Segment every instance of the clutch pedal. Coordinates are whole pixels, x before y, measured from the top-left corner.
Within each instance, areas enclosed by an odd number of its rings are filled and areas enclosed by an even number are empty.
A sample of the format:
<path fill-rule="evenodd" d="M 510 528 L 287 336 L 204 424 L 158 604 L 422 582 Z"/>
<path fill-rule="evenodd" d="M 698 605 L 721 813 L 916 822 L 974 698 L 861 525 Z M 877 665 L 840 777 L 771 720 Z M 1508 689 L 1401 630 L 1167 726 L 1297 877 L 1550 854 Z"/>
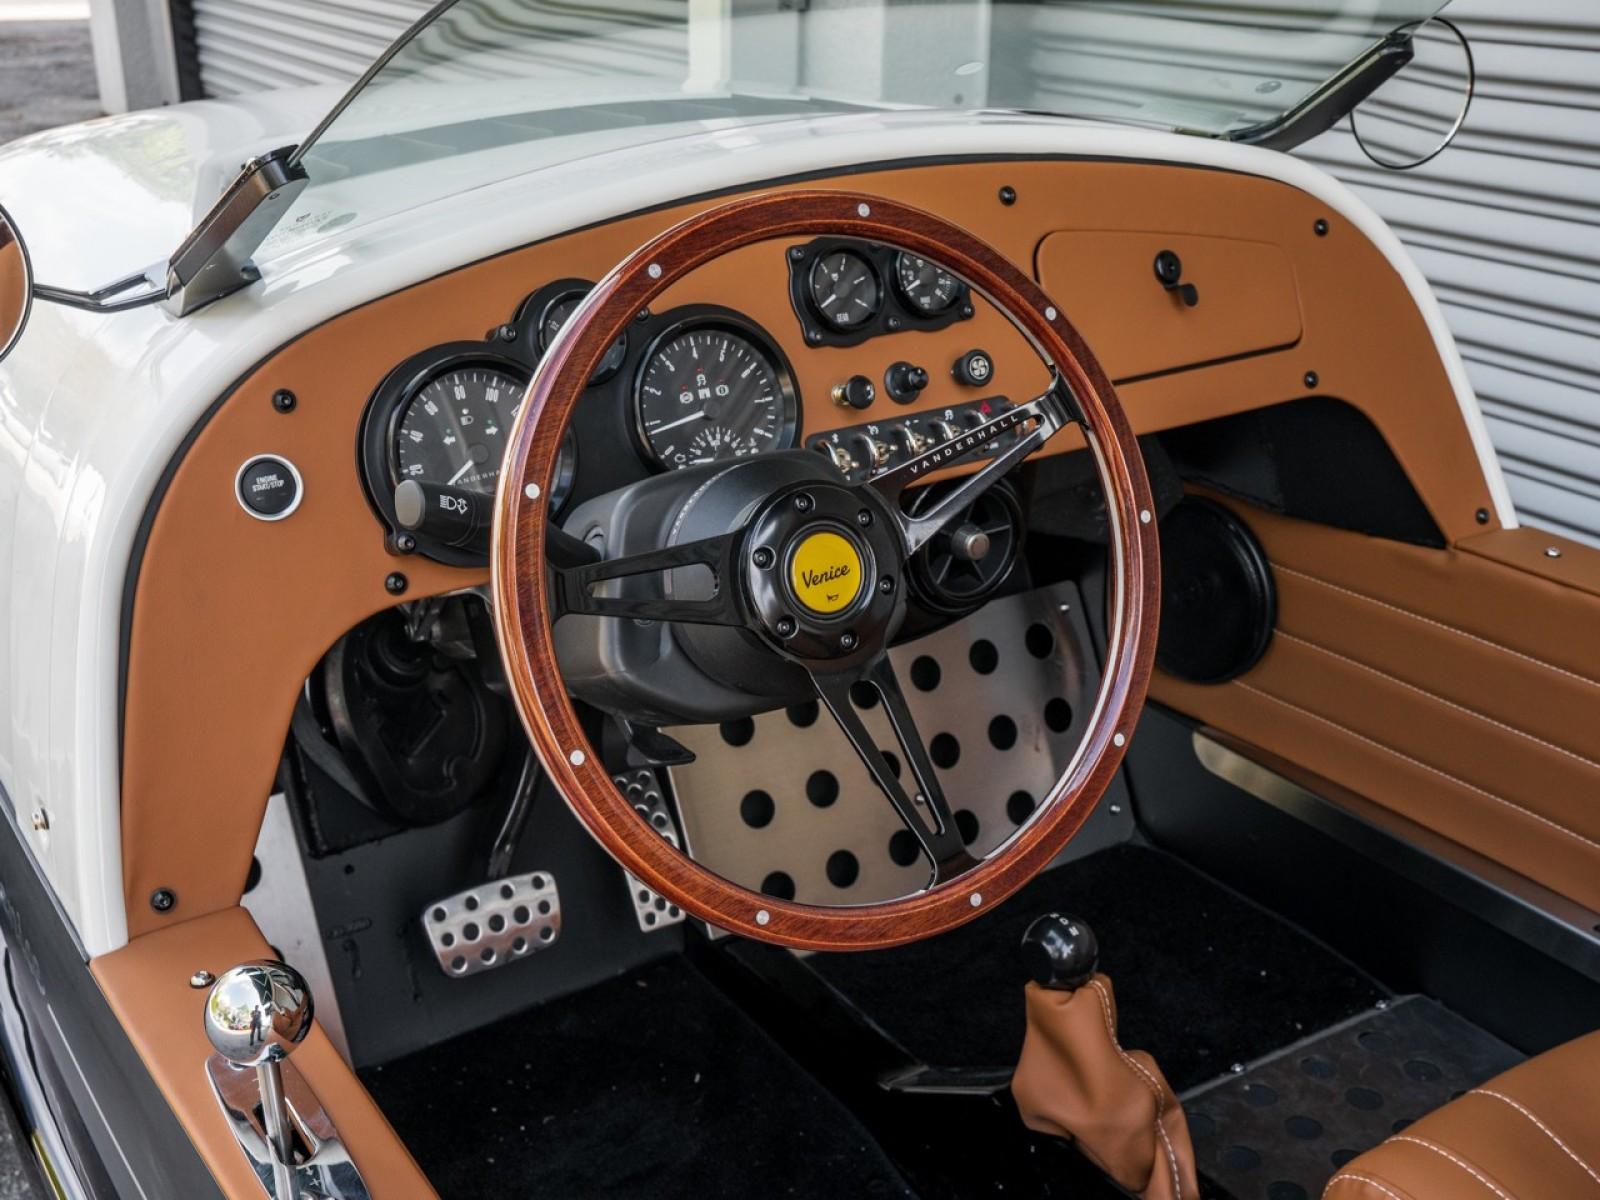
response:
<path fill-rule="evenodd" d="M 548 948 L 558 940 L 561 928 L 561 909 L 556 880 L 549 871 L 539 871 L 490 881 L 429 904 L 420 918 L 441 970 L 451 977 L 464 977 L 491 970 Z"/>
<path fill-rule="evenodd" d="M 615 785 L 652 828 L 675 849 L 682 850 L 682 845 L 655 771 L 647 768 L 612 778 Z M 630 873 L 624 872 L 639 926 L 643 932 L 651 932 L 682 923 L 686 916 L 681 909 L 642 883 Z"/>

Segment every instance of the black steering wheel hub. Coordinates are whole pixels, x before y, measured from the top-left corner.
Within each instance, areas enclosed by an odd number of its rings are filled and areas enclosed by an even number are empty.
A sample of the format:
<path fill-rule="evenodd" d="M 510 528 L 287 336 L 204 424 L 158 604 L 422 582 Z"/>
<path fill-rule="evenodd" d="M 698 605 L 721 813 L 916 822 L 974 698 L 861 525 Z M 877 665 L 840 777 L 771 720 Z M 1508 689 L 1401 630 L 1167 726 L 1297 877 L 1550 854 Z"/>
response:
<path fill-rule="evenodd" d="M 813 670 L 829 664 L 848 665 L 883 650 L 904 614 L 901 581 L 904 558 L 898 532 L 873 492 L 824 482 L 787 491 L 764 506 L 750 523 L 744 559 L 743 582 L 754 625 L 789 658 L 803 661 Z"/>

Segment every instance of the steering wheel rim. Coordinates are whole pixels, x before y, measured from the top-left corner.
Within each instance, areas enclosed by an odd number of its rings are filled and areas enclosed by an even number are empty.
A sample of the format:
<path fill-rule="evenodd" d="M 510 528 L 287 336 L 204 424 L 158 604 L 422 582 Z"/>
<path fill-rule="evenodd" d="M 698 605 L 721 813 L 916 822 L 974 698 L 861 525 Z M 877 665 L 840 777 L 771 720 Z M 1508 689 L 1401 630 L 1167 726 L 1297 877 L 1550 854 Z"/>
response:
<path fill-rule="evenodd" d="M 884 198 L 842 191 L 813 190 L 764 194 L 735 200 L 692 216 L 640 247 L 602 279 L 572 315 L 538 367 L 511 433 L 495 503 L 491 570 L 497 635 L 517 710 L 545 770 L 583 826 L 623 868 L 683 910 L 721 928 L 763 941 L 811 950 L 856 950 L 890 946 L 932 936 L 986 913 L 1044 869 L 1082 825 L 1118 770 L 1144 702 L 1154 658 L 1158 620 L 1159 556 L 1153 501 L 1134 433 L 1105 373 L 1075 328 L 1037 285 L 989 245 L 943 218 Z M 1071 394 L 1106 497 L 1111 535 L 1107 657 L 1088 730 L 1071 761 L 1027 822 L 996 850 L 965 872 L 904 898 L 853 906 L 817 906 L 779 899 L 746 889 L 688 858 L 650 828 L 616 787 L 583 731 L 556 660 L 547 545 L 548 497 L 562 437 L 576 405 L 606 351 L 641 311 L 675 282 L 714 259 L 753 243 L 797 236 L 837 236 L 882 242 L 941 263 L 997 308 L 1024 334 Z"/>

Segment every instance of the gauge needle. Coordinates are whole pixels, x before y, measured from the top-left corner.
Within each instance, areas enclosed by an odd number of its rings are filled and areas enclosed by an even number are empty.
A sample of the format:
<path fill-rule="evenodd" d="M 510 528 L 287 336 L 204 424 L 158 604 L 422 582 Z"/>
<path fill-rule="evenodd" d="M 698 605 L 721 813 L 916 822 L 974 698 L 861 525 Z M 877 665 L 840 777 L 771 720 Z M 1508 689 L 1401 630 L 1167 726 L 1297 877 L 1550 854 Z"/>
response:
<path fill-rule="evenodd" d="M 704 410 L 700 410 L 669 423 L 649 429 L 650 434 L 657 434 L 671 430 L 695 420 L 705 418 Z"/>
<path fill-rule="evenodd" d="M 475 461 L 469 458 L 449 480 L 447 486 L 453 486 L 465 476 L 476 465 Z"/>

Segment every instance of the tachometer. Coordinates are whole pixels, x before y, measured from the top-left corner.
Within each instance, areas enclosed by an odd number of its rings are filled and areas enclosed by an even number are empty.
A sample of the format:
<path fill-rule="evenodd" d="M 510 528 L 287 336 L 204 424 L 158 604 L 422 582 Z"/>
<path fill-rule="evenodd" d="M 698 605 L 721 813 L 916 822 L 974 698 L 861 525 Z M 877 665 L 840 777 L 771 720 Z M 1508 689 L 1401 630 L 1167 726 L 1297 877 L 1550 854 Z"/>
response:
<path fill-rule="evenodd" d="M 753 332 L 725 322 L 668 331 L 650 352 L 641 369 L 635 399 L 636 422 L 642 442 L 659 466 L 676 469 L 792 447 L 796 435 L 797 403 L 791 376 L 775 351 Z"/>

